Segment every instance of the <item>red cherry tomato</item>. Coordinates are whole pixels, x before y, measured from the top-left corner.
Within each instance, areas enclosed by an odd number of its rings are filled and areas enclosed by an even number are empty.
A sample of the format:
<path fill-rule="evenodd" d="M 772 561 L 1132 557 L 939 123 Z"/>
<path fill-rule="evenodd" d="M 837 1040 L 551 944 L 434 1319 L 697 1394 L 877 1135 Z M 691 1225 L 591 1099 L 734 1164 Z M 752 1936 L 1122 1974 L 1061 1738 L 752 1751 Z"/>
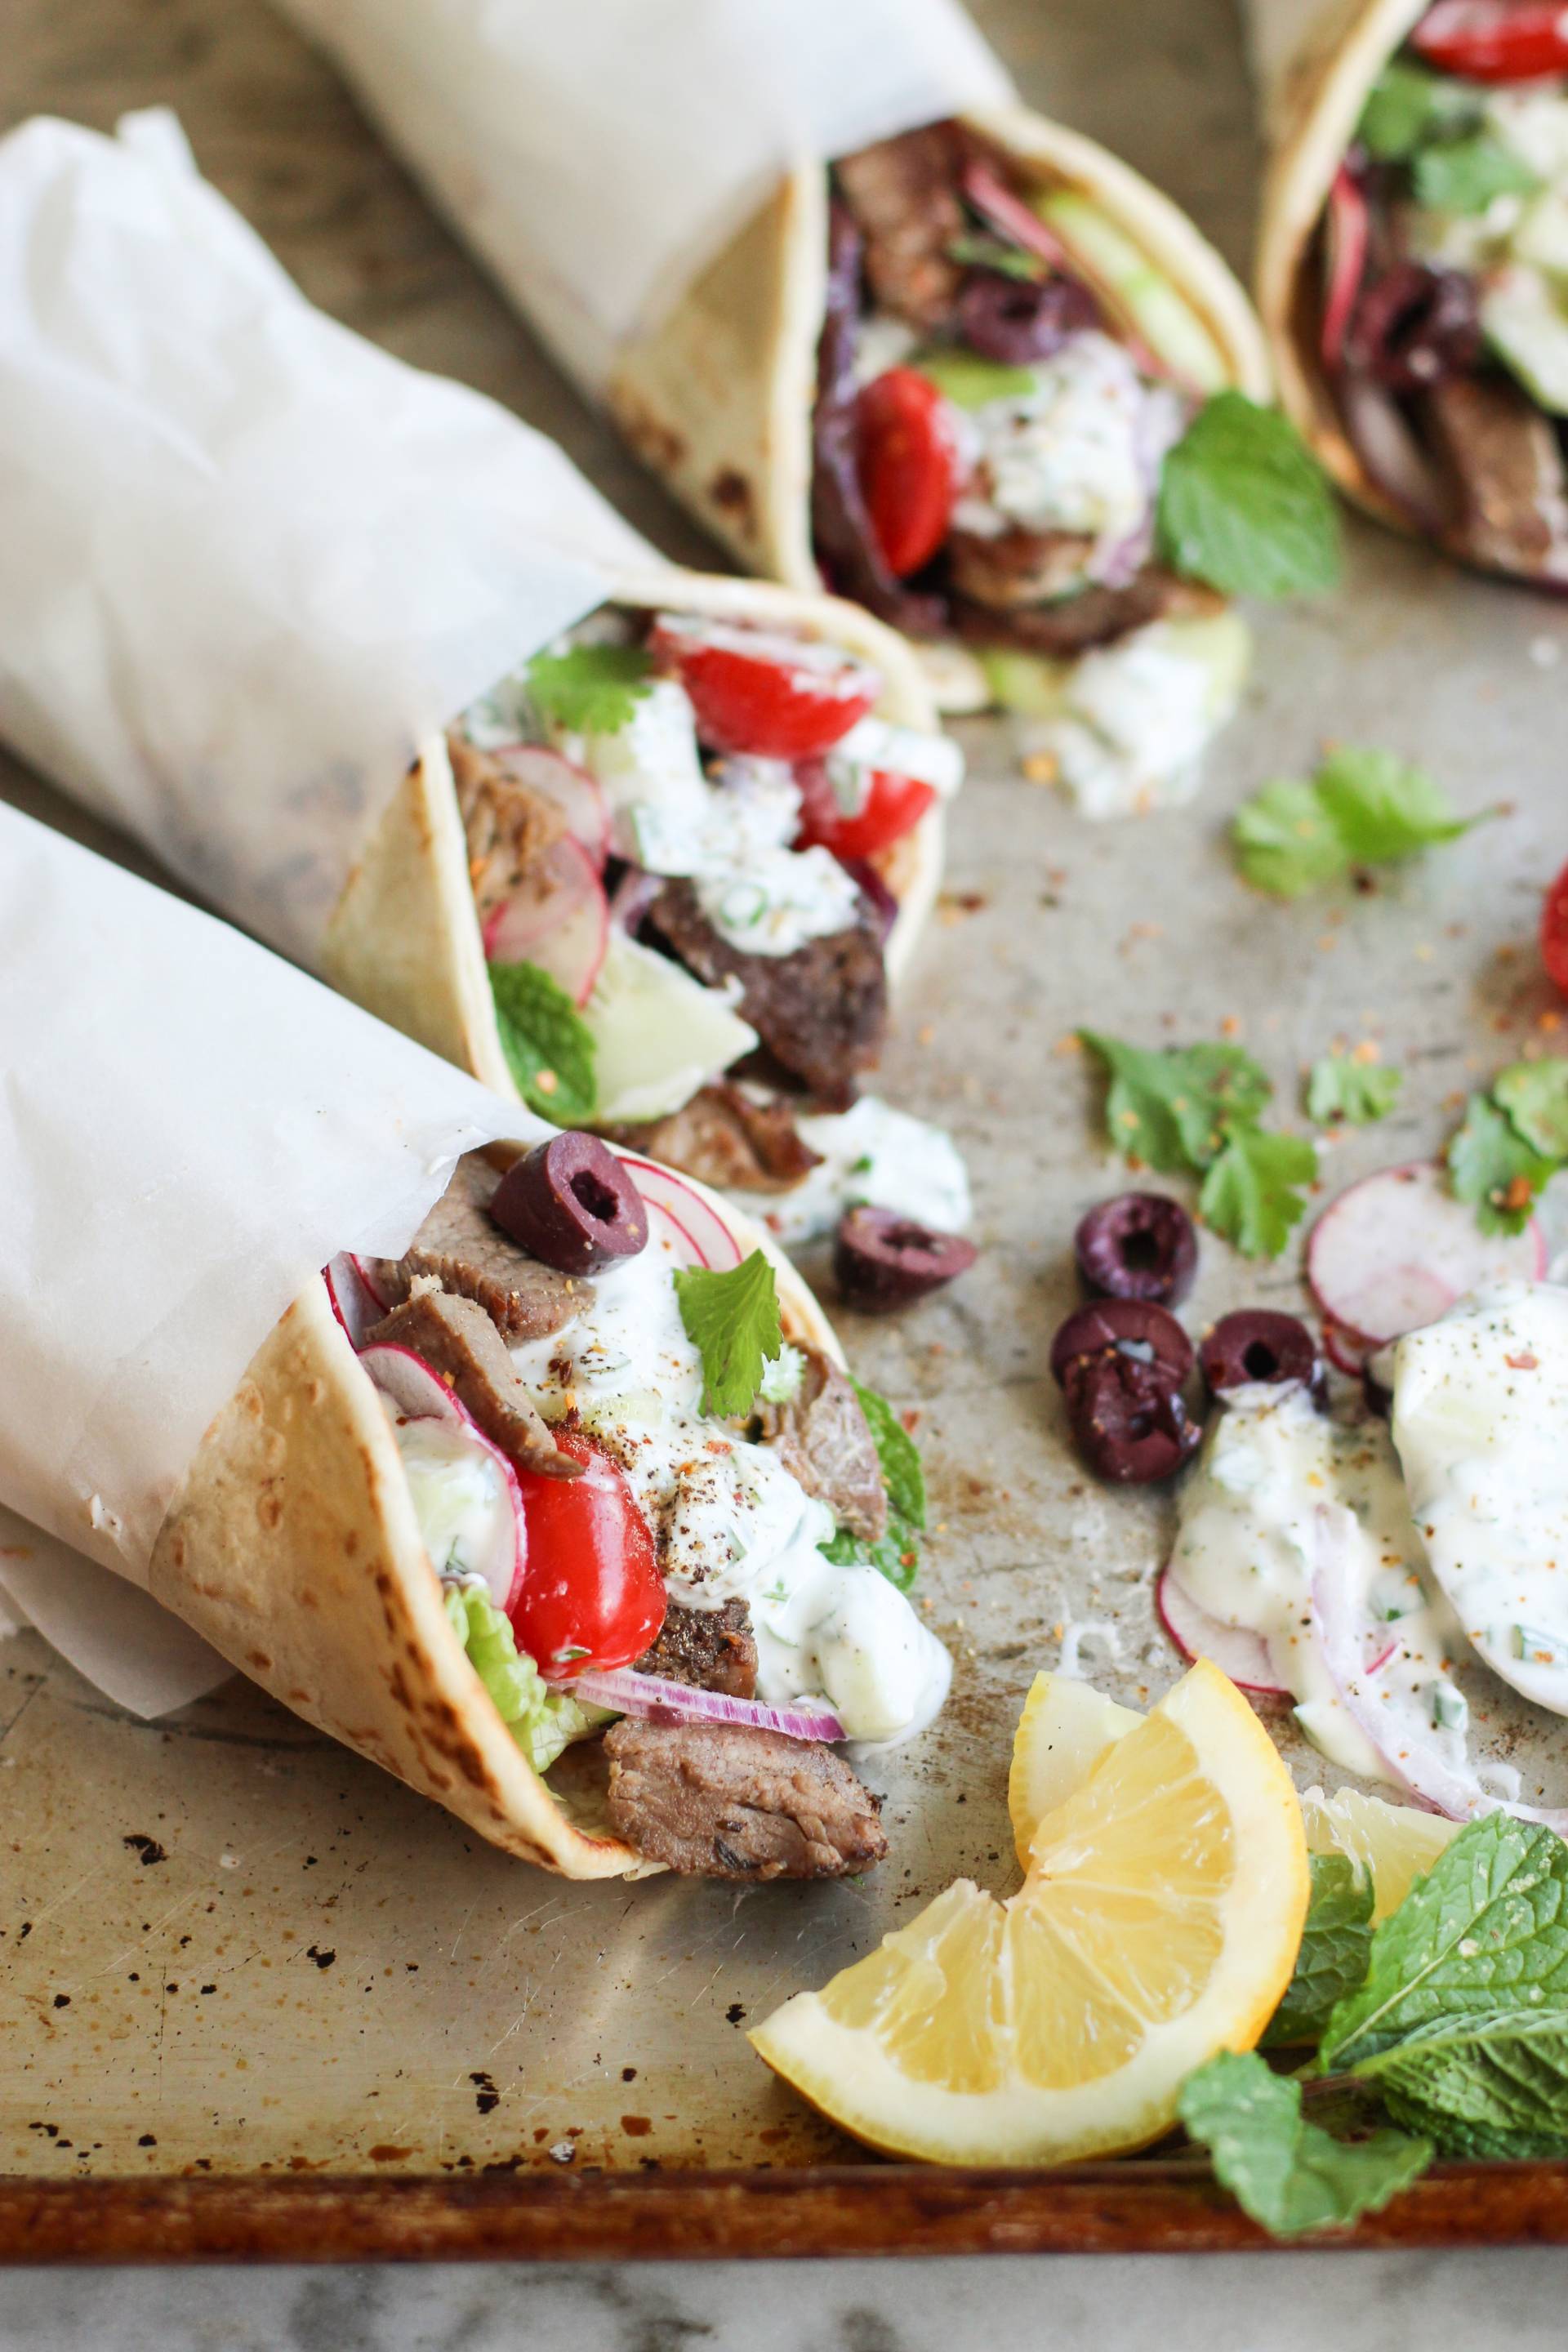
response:
<path fill-rule="evenodd" d="M 572 1480 L 519 1468 L 527 1534 L 527 1557 L 522 1583 L 508 1612 L 520 1646 L 548 1677 L 565 1678 L 590 1666 L 608 1670 L 631 1664 L 647 1651 L 662 1626 L 668 1601 L 649 1529 L 621 1469 L 586 1438 L 574 1432 L 556 1432 L 559 1449 L 584 1465 L 583 1475 Z"/>
<path fill-rule="evenodd" d="M 802 763 L 795 777 L 803 800 L 796 847 L 822 845 L 842 858 L 871 857 L 912 830 L 936 801 L 936 790 L 928 782 L 887 772 L 873 772 L 865 805 L 855 814 L 847 814 L 841 807 L 821 761 Z"/>
<path fill-rule="evenodd" d="M 1568 996 L 1568 866 L 1564 866 L 1546 893 L 1542 912 L 1540 936 L 1542 959 L 1547 975 L 1560 991 Z"/>
<path fill-rule="evenodd" d="M 659 670 L 678 677 L 693 702 L 698 736 L 706 748 L 722 753 L 792 761 L 818 755 L 837 743 L 872 707 L 882 683 L 871 667 L 817 640 L 665 614 L 656 622 L 649 639 L 649 649 Z"/>
<path fill-rule="evenodd" d="M 956 490 L 956 455 L 942 394 L 929 379 L 911 368 L 894 368 L 871 382 L 860 392 L 858 406 L 859 481 L 877 540 L 889 569 L 900 579 L 918 572 L 936 554 L 947 535 Z"/>
<path fill-rule="evenodd" d="M 1528 80 L 1568 71 L 1568 5 L 1542 4 L 1542 0 L 1436 0 L 1410 37 L 1418 54 L 1428 63 L 1459 77 L 1489 83 Z"/>

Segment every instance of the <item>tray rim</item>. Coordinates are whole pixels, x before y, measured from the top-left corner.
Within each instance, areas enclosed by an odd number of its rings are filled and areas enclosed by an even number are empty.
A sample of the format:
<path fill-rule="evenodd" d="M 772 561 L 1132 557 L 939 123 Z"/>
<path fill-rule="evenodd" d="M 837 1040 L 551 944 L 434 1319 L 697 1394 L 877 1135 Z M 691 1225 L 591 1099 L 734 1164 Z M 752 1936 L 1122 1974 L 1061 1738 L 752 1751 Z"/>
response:
<path fill-rule="evenodd" d="M 96 2264 L 172 2266 L 220 2263 L 325 2263 L 355 2262 L 747 2260 L 952 2254 L 1317 2252 L 1568 2244 L 1568 2162 L 1440 2164 L 1386 2209 L 1349 2231 L 1279 2245 L 1248 2220 L 1192 2157 L 1075 2166 L 1046 2173 L 877 2164 L 567 2175 L 223 2175 L 49 2180 L 17 2175 L 0 2177 L 0 2266 Z"/>

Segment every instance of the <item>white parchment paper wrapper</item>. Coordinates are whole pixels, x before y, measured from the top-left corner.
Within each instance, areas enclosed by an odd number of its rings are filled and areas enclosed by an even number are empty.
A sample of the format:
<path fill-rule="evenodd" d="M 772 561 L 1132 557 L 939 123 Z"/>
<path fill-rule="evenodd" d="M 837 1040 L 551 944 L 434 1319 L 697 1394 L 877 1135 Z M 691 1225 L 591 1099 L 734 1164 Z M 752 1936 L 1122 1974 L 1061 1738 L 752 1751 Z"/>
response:
<path fill-rule="evenodd" d="M 0 1506 L 141 1585 L 157 1531 L 182 1470 L 262 1339 L 311 1274 L 341 1249 L 400 1255 L 465 1150 L 500 1136 L 538 1137 L 551 1130 L 237 933 L 0 805 Z M 41 1578 L 48 1561 L 23 1563 L 14 1590 L 30 1616 Z M 69 1616 L 63 1606 L 45 1629 L 69 1654 Z"/>
<path fill-rule="evenodd" d="M 309 306 L 256 235 L 197 173 L 173 116 L 129 117 L 117 139 L 39 118 L 0 142 L 0 735 L 95 812 L 135 835 L 198 892 L 280 949 L 309 963 L 358 853 L 423 740 L 528 654 L 607 595 L 606 567 L 656 568 L 658 560 L 549 441 L 472 391 L 407 367 Z"/>
<path fill-rule="evenodd" d="M 1016 95 L 1007 74 L 955 0 L 279 0 L 285 13 L 324 49 L 461 235 L 475 246 L 514 300 L 531 315 L 569 369 L 593 385 L 604 381 L 618 342 L 652 324 L 763 200 L 782 172 L 800 158 L 833 158 L 887 135 L 968 108 L 1008 103 Z"/>

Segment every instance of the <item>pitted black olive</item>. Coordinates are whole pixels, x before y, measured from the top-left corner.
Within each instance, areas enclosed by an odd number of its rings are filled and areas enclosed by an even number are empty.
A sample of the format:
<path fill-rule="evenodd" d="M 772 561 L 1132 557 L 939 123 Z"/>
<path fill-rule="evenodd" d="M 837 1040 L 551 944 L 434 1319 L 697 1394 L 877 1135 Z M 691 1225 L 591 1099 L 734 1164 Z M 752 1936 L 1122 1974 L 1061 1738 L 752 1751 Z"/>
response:
<path fill-rule="evenodd" d="M 1099 308 L 1086 288 L 1061 275 L 1023 280 L 999 271 L 976 267 L 967 271 L 960 295 L 957 326 L 960 341 L 988 358 L 1008 365 L 1020 365 L 1051 357 L 1075 332 L 1099 325 Z"/>
<path fill-rule="evenodd" d="M 837 1229 L 833 1270 L 845 1300 L 864 1313 L 889 1312 L 931 1292 L 966 1271 L 976 1261 L 977 1250 L 968 1239 L 926 1227 L 890 1210 L 863 1204 L 847 1212 Z"/>
<path fill-rule="evenodd" d="M 1076 1367 L 1084 1361 L 1115 1354 L 1150 1369 L 1169 1389 L 1179 1389 L 1194 1367 L 1193 1346 L 1178 1321 L 1163 1307 L 1151 1302 L 1110 1298 L 1091 1302 L 1068 1316 L 1058 1330 L 1051 1349 L 1051 1372 L 1067 1388 Z"/>
<path fill-rule="evenodd" d="M 1088 1289 L 1106 1296 L 1172 1306 L 1180 1302 L 1190 1292 L 1197 1264 L 1197 1242 L 1192 1221 L 1178 1202 L 1163 1194 L 1132 1192 L 1095 1206 L 1080 1220 L 1075 1237 L 1075 1253 L 1080 1276 Z"/>
<path fill-rule="evenodd" d="M 1163 1377 L 1161 1368 L 1115 1351 L 1074 1360 L 1066 1384 L 1070 1424 L 1078 1449 L 1089 1469 L 1110 1484 L 1145 1484 L 1171 1476 L 1189 1459 L 1200 1442 L 1201 1432 L 1188 1416 L 1178 1389 Z"/>
<path fill-rule="evenodd" d="M 1310 1331 L 1296 1317 L 1276 1310 L 1242 1310 L 1222 1318 L 1204 1338 L 1199 1351 L 1200 1367 L 1208 1391 L 1217 1398 L 1247 1385 L 1300 1385 L 1320 1401 L 1326 1391 L 1325 1367 Z"/>
<path fill-rule="evenodd" d="M 641 1252 L 649 1238 L 647 1206 L 621 1160 L 600 1138 L 580 1131 L 569 1131 L 552 1137 L 513 1162 L 489 1202 L 491 1216 L 531 1256 L 561 1272 L 582 1276 Z"/>

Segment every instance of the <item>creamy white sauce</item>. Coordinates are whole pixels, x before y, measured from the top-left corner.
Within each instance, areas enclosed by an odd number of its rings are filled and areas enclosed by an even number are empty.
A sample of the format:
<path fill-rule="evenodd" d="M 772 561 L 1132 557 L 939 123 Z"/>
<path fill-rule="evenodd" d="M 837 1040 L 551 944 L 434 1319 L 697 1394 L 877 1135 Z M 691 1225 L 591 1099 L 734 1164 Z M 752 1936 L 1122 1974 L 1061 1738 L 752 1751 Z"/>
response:
<path fill-rule="evenodd" d="M 1386 1632 L 1390 1654 L 1379 1671 L 1379 1684 L 1420 1710 L 1436 1750 L 1455 1763 L 1464 1755 L 1465 1706 L 1445 1663 L 1453 1644 L 1453 1621 L 1429 1582 L 1386 1426 L 1371 1416 L 1347 1423 L 1318 1411 L 1302 1391 L 1243 1390 L 1216 1416 L 1183 1494 L 1172 1570 L 1192 1598 L 1219 1622 L 1257 1633 L 1267 1643 L 1275 1678 L 1292 1694 L 1300 1727 L 1330 1759 L 1365 1778 L 1387 1778 L 1384 1766 L 1339 1700 L 1321 1655 L 1310 1609 L 1319 1510 L 1344 1507 L 1354 1516 L 1355 1586 L 1369 1618 Z"/>
<path fill-rule="evenodd" d="M 670 1598 L 688 1607 L 712 1608 L 733 1597 L 747 1601 L 759 1640 L 759 1697 L 775 1705 L 807 1694 L 828 1698 L 853 1739 L 908 1737 L 931 1719 L 945 1690 L 946 1654 L 901 1594 L 873 1569 L 834 1566 L 818 1549 L 836 1529 L 829 1507 L 808 1496 L 773 1451 L 742 1440 L 703 1413 L 701 1359 L 684 1331 L 671 1276 L 683 1260 L 657 1214 L 648 1245 L 639 1255 L 592 1277 L 592 1304 L 554 1337 L 513 1349 L 512 1359 L 546 1419 L 560 1418 L 571 1406 L 622 1466 L 651 1529 Z"/>
<path fill-rule="evenodd" d="M 1124 816 L 1143 809 L 1183 805 L 1199 787 L 1201 753 L 1235 711 L 1236 693 L 1216 691 L 1215 666 L 1186 648 L 1166 623 L 1156 623 L 1082 656 L 1064 673 L 1060 712 L 1027 729 L 1028 750 L 1056 761 L 1056 780 L 1089 818 L 1099 821 Z"/>
<path fill-rule="evenodd" d="M 1180 430 L 1181 405 L 1168 387 L 1145 383 L 1128 351 L 1100 332 L 1088 332 L 1074 337 L 1059 352 L 1032 368 L 1036 387 L 1027 394 L 986 403 L 968 414 L 969 443 L 975 454 L 975 471 L 953 511 L 956 528 L 992 537 L 1014 530 L 1080 534 L 1110 546 L 1131 536 L 1147 518 L 1157 473 L 1160 439 L 1167 448 Z"/>
<path fill-rule="evenodd" d="M 445 1580 L 490 1583 L 492 1571 L 508 1583 L 516 1541 L 513 1506 L 501 1466 L 492 1454 L 458 1424 L 432 1418 L 403 1419 L 387 1408 L 424 1548 L 438 1576 Z"/>
<path fill-rule="evenodd" d="M 965 1231 L 973 1214 L 967 1171 L 958 1150 L 945 1130 L 865 1095 L 847 1113 L 801 1117 L 795 1124 L 802 1140 L 822 1156 L 820 1164 L 786 1192 L 773 1197 L 748 1193 L 741 1203 L 786 1246 L 794 1247 L 833 1230 L 847 1207 L 868 1202 L 942 1232 Z"/>
<path fill-rule="evenodd" d="M 1529 1697 L 1559 1713 L 1568 1713 L 1568 1289 L 1542 1283 L 1505 1283 L 1479 1289 L 1429 1326 L 1401 1339 L 1393 1350 L 1393 1433 L 1415 1523 L 1435 1578 L 1451 1601 L 1464 1633 L 1489 1665 Z"/>

